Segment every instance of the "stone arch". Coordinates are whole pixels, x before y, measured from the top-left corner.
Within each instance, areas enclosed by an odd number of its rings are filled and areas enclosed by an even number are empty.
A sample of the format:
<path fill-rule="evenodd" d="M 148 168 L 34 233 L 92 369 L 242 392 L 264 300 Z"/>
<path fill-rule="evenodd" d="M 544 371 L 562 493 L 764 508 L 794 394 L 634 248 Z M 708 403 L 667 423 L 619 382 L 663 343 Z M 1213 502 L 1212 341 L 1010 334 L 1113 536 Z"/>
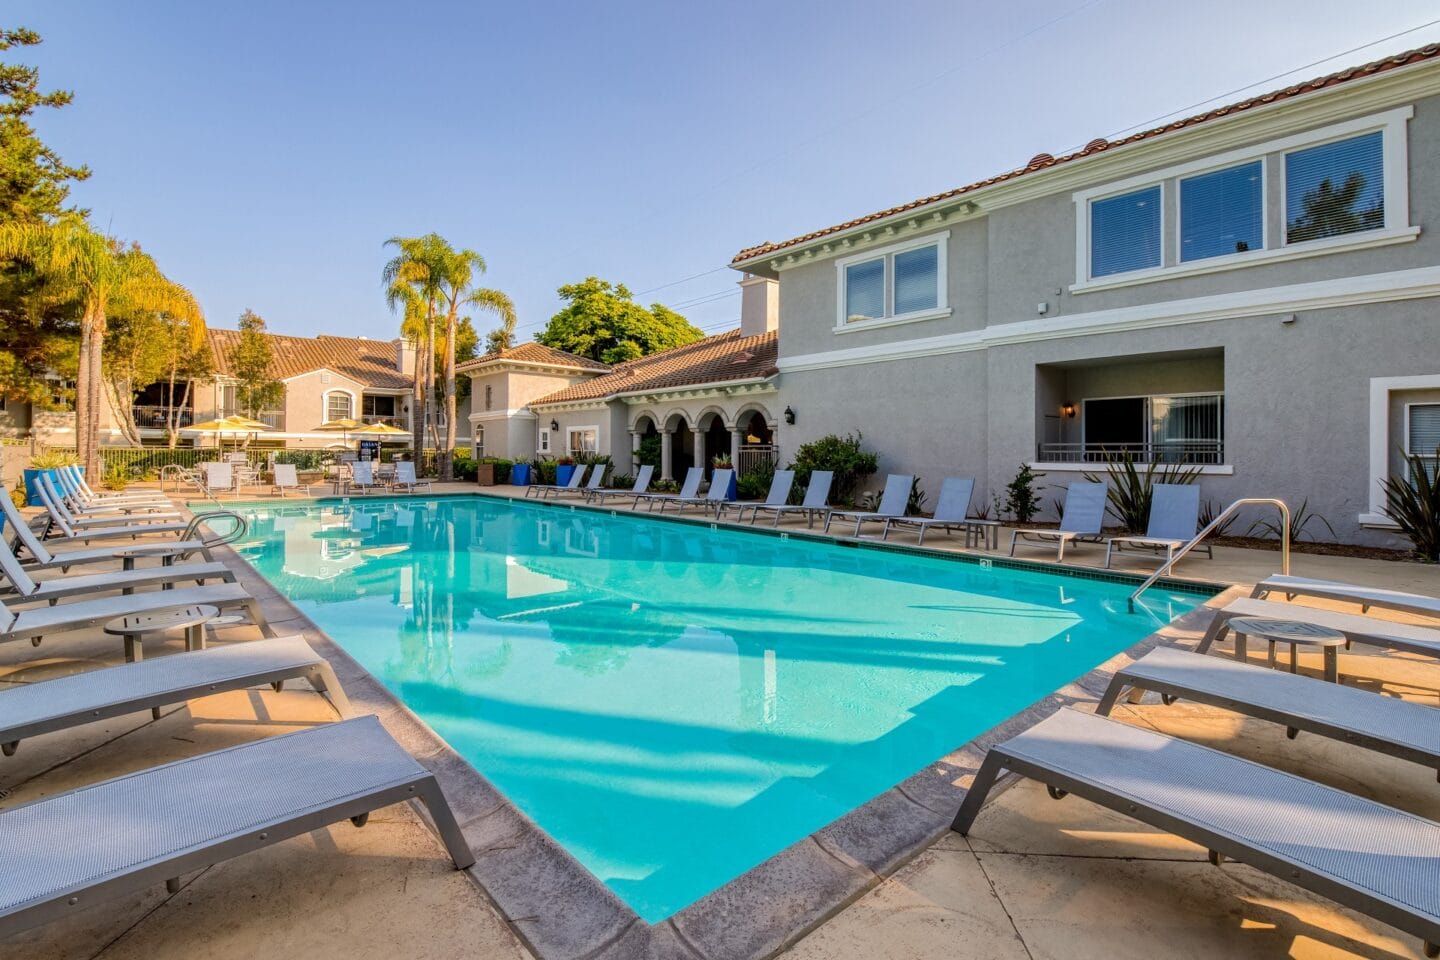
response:
<path fill-rule="evenodd" d="M 639 411 L 632 417 L 629 427 L 630 432 L 648 432 L 648 430 L 643 423 L 648 420 L 655 430 L 659 430 L 662 423 L 661 419 L 650 409 L 646 408 Z"/>
<path fill-rule="evenodd" d="M 721 407 L 714 405 L 704 407 L 693 419 L 692 423 L 696 426 L 710 426 L 714 424 L 707 424 L 707 419 L 713 416 L 719 420 L 726 430 L 733 429 L 734 422 Z"/>

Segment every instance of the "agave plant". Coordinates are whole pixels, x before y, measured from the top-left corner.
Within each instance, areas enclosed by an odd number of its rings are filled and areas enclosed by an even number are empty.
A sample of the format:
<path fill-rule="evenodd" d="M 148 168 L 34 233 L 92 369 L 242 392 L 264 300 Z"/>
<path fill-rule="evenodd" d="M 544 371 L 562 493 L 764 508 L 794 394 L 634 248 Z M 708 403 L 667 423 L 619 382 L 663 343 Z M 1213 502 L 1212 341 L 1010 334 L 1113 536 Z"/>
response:
<path fill-rule="evenodd" d="M 1190 484 L 1197 481 L 1201 473 L 1200 467 L 1188 467 L 1180 463 L 1166 464 L 1148 463 L 1143 470 L 1136 464 L 1132 455 L 1127 452 L 1121 457 L 1108 459 L 1106 464 L 1108 478 L 1107 511 L 1117 519 L 1128 534 L 1143 534 L 1148 525 L 1155 483 Z M 1089 482 L 1103 482 L 1104 478 L 1088 473 L 1083 477 Z"/>
<path fill-rule="evenodd" d="M 1303 500 L 1299 507 L 1291 511 L 1289 526 L 1289 538 L 1291 542 L 1299 542 L 1306 533 L 1306 529 L 1314 522 L 1317 522 L 1325 527 L 1333 541 L 1336 536 L 1332 526 L 1323 516 L 1308 510 L 1308 498 Z M 1251 536 L 1259 534 L 1278 539 L 1282 533 L 1280 523 L 1275 520 L 1265 519 L 1254 522 L 1246 533 Z"/>
<path fill-rule="evenodd" d="M 1433 476 L 1423 457 L 1406 454 L 1407 476 L 1400 478 L 1388 477 L 1381 480 L 1386 499 L 1384 513 L 1397 524 L 1414 545 L 1417 555 L 1426 562 L 1440 562 L 1440 477 Z M 1440 448 L 1435 455 L 1440 459 Z"/>

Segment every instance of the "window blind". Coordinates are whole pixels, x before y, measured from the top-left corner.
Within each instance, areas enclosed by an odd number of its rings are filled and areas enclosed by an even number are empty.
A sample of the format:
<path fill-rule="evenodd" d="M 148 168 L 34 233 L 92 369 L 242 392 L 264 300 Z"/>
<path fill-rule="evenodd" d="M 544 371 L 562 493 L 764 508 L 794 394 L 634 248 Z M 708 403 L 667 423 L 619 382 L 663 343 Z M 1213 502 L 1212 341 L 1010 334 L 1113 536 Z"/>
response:
<path fill-rule="evenodd" d="M 846 322 L 884 317 L 884 283 L 885 261 L 881 258 L 874 260 L 846 266 Z"/>
<path fill-rule="evenodd" d="M 1099 277 L 1161 265 L 1161 187 L 1157 185 L 1120 196 L 1090 202 L 1091 229 L 1091 277 Z"/>
<path fill-rule="evenodd" d="M 1292 152 L 1285 156 L 1286 191 L 1285 195 L 1286 239 L 1289 244 L 1384 227 L 1383 133 L 1376 132 Z"/>
<path fill-rule="evenodd" d="M 933 309 L 938 306 L 938 246 L 928 246 L 895 254 L 893 261 L 893 311 L 896 316 L 919 311 Z"/>
<path fill-rule="evenodd" d="M 1179 185 L 1180 197 L 1180 260 L 1191 261 L 1263 248 L 1263 164 L 1257 161 L 1181 180 Z"/>

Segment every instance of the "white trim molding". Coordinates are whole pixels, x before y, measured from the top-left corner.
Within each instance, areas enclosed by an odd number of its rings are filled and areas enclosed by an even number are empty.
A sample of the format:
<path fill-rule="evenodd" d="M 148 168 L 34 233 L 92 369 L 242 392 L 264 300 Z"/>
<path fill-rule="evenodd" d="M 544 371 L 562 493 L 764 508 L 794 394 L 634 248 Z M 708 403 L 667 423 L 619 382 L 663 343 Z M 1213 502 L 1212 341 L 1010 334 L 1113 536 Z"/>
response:
<path fill-rule="evenodd" d="M 1381 480 L 1389 475 L 1389 453 L 1393 446 L 1389 428 L 1391 393 L 1400 391 L 1440 389 L 1440 374 L 1427 375 L 1371 378 L 1369 404 L 1369 510 L 1357 516 L 1361 526 L 1393 530 L 1399 526 L 1384 513 L 1385 494 Z"/>
<path fill-rule="evenodd" d="M 517 408 L 513 409 L 484 411 L 468 414 L 468 420 L 473 423 L 478 422 L 487 422 L 510 419 L 534 420 L 538 418 L 535 413 L 527 408 Z"/>
<path fill-rule="evenodd" d="M 948 243 L 950 231 L 944 230 L 837 259 L 834 265 L 836 277 L 836 312 L 834 332 L 838 334 L 936 318 L 951 315 L 948 300 Z M 922 248 L 937 246 L 936 290 L 936 306 L 925 309 L 894 315 L 894 256 Z M 883 316 L 854 321 L 847 321 L 846 272 L 849 266 L 876 260 L 883 261 L 882 288 Z"/>
<path fill-rule="evenodd" d="M 1361 275 L 1074 314 L 1065 317 L 1034 319 L 994 324 L 983 329 L 779 358 L 777 365 L 782 373 L 839 367 L 987 349 L 991 347 L 1105 333 L 1136 331 L 1220 320 L 1440 296 L 1440 265 Z"/>
<path fill-rule="evenodd" d="M 1183 162 L 1072 193 L 1075 210 L 1075 282 L 1067 289 L 1075 294 L 1247 267 L 1261 264 L 1409 241 L 1421 232 L 1409 222 L 1408 168 L 1408 121 L 1414 117 L 1414 107 L 1409 105 L 1374 114 L 1353 118 L 1317 129 L 1264 141 L 1200 159 Z M 1378 131 L 1382 133 L 1384 225 L 1379 229 L 1292 244 L 1285 240 L 1286 211 L 1285 158 L 1292 152 Z M 1256 250 L 1191 261 L 1181 260 L 1180 241 L 1179 192 L 1182 179 L 1258 161 L 1262 164 L 1262 247 Z M 1092 202 L 1157 186 L 1161 191 L 1161 262 L 1159 266 L 1096 277 L 1090 276 L 1091 210 Z M 1274 234 L 1271 206 L 1279 205 L 1278 236 Z M 1278 189 L 1270 190 L 1270 171 L 1275 170 Z M 1170 210 L 1176 211 L 1171 224 Z"/>

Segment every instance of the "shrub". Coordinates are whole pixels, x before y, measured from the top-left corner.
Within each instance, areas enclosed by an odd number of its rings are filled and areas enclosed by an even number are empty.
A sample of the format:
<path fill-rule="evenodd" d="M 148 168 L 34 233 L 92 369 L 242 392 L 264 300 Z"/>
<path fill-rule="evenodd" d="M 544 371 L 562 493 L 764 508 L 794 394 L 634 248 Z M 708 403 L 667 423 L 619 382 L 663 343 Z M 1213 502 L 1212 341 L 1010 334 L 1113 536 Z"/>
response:
<path fill-rule="evenodd" d="M 1107 511 L 1117 519 L 1128 534 L 1141 535 L 1147 530 L 1153 495 L 1154 483 L 1177 484 L 1191 484 L 1197 482 L 1201 469 L 1180 464 L 1148 464 L 1143 472 L 1137 468 L 1132 454 L 1127 452 L 1122 457 L 1109 459 L 1106 464 L 1108 480 Z M 1086 472 L 1084 479 L 1091 482 L 1103 482 L 1103 478 Z"/>
<path fill-rule="evenodd" d="M 1314 520 L 1326 527 L 1333 541 L 1336 535 L 1333 528 L 1322 515 L 1308 511 L 1308 498 L 1296 509 L 1291 511 L 1289 526 L 1289 539 L 1293 542 L 1298 542 L 1305 535 L 1306 529 Z M 1252 524 L 1246 534 L 1250 536 L 1261 534 L 1279 540 L 1282 530 L 1280 523 L 1276 520 L 1259 520 Z"/>
<path fill-rule="evenodd" d="M 604 482 L 604 487 L 611 489 L 628 489 L 632 487 L 636 478 L 633 475 L 615 472 L 611 474 Z"/>
<path fill-rule="evenodd" d="M 776 470 L 775 462 L 767 459 L 758 462 L 737 478 L 737 498 L 741 500 L 761 500 L 767 495 Z"/>
<path fill-rule="evenodd" d="M 13 504 L 18 508 L 23 509 L 28 505 L 23 481 L 17 481 L 16 485 L 9 493 Z"/>
<path fill-rule="evenodd" d="M 532 461 L 532 483 L 543 485 L 553 485 L 556 481 L 556 475 L 557 461 L 548 457 L 542 457 Z"/>
<path fill-rule="evenodd" d="M 1208 499 L 1202 504 L 1198 521 L 1200 529 L 1204 529 L 1217 519 L 1224 508 L 1222 504 Z M 1216 537 L 1221 537 L 1229 535 L 1232 528 L 1237 521 L 1237 516 L 1233 514 L 1221 523 L 1211 534 Z"/>
<path fill-rule="evenodd" d="M 907 516 L 917 516 L 922 514 L 928 498 L 921 485 L 919 476 L 913 479 L 905 511 Z"/>
<path fill-rule="evenodd" d="M 711 466 L 715 469 L 733 469 L 733 463 L 729 453 L 720 453 L 711 457 Z"/>
<path fill-rule="evenodd" d="M 831 496 L 831 502 L 852 505 L 857 485 L 865 478 L 878 472 L 878 455 L 861 448 L 862 436 L 859 432 L 842 437 L 832 434 L 800 446 L 790 467 L 795 470 L 799 487 L 808 487 L 811 475 L 815 470 L 834 472 Z"/>
<path fill-rule="evenodd" d="M 287 449 L 275 451 L 273 462 L 277 464 L 290 464 L 295 466 L 298 471 L 318 471 L 322 469 L 327 461 L 331 459 L 331 455 L 328 451 L 311 449 L 299 449 L 291 450 Z"/>
<path fill-rule="evenodd" d="M 660 466 L 663 447 L 662 437 L 659 433 L 643 435 L 639 443 L 638 460 L 640 465 Z"/>
<path fill-rule="evenodd" d="M 1386 500 L 1384 511 L 1400 528 L 1402 533 L 1410 539 L 1419 558 L 1426 562 L 1440 562 L 1440 478 L 1431 475 L 1425 462 L 1420 456 L 1406 454 L 1407 476 L 1400 478 L 1391 477 L 1382 479 Z M 1440 448 L 1435 452 L 1440 458 Z"/>
<path fill-rule="evenodd" d="M 130 481 L 130 472 L 123 464 L 112 463 L 106 465 L 103 474 L 102 483 L 107 489 L 115 491 L 123 491 Z"/>
<path fill-rule="evenodd" d="M 31 457 L 30 468 L 44 470 L 56 469 L 79 464 L 79 460 L 73 453 L 61 451 L 48 451 Z"/>
<path fill-rule="evenodd" d="M 998 494 L 995 499 L 996 516 L 1008 516 L 1020 524 L 1029 524 L 1042 508 L 1043 500 L 1036 495 L 1035 486 L 1037 476 L 1028 464 L 1022 464 L 1015 476 L 1006 486 L 1003 501 Z"/>
<path fill-rule="evenodd" d="M 666 493 L 675 493 L 679 491 L 680 487 L 679 482 L 673 479 L 657 479 L 652 482 L 651 488 L 653 492 Z"/>
<path fill-rule="evenodd" d="M 451 459 L 452 477 L 458 481 L 475 481 L 477 477 L 477 467 L 479 462 L 490 462 L 473 460 L 467 452 L 457 450 L 452 453 Z"/>

